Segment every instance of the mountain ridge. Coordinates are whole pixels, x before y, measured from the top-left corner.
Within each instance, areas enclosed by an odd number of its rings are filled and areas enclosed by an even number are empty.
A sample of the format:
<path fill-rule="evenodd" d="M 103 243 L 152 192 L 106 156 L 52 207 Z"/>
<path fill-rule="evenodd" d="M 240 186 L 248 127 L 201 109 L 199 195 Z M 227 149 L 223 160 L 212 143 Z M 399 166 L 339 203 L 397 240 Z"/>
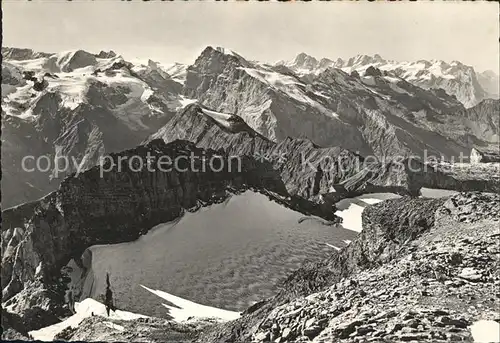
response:
<path fill-rule="evenodd" d="M 307 199 L 318 199 L 327 194 L 335 198 L 349 197 L 362 192 L 392 192 L 404 194 L 418 194 L 421 187 L 468 190 L 479 189 L 492 192 L 498 189 L 499 180 L 494 177 L 494 168 L 482 176 L 474 172 L 472 167 L 464 164 L 451 169 L 445 165 L 427 165 L 420 158 L 404 160 L 403 166 L 390 160 L 374 161 L 365 162 L 363 156 L 342 147 L 331 147 L 323 148 L 304 138 L 287 138 L 279 142 L 274 142 L 252 130 L 246 125 L 238 132 L 216 122 L 206 111 L 202 105 L 190 104 L 176 115 L 173 119 L 146 141 L 161 139 L 168 143 L 180 139 L 186 139 L 205 149 L 220 150 L 231 156 L 247 156 L 261 160 L 269 161 L 281 174 L 284 184 L 290 194 L 296 194 Z"/>

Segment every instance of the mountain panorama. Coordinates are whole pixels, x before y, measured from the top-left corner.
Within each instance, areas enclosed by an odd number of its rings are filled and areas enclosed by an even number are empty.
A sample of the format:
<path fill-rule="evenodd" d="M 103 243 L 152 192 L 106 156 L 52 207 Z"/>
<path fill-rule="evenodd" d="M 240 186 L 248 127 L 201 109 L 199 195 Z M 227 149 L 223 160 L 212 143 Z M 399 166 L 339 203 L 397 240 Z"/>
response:
<path fill-rule="evenodd" d="M 317 59 L 301 52 L 294 60 L 271 63 L 252 61 L 229 49 L 206 47 L 191 65 L 126 60 L 114 51 L 49 53 L 17 48 L 2 48 L 2 223 L 1 230 L 2 340 L 188 342 L 498 342 L 500 336 L 499 209 L 500 176 L 498 75 L 489 71 L 481 73 L 458 61 L 391 61 L 378 56 L 359 55 L 349 59 Z"/>

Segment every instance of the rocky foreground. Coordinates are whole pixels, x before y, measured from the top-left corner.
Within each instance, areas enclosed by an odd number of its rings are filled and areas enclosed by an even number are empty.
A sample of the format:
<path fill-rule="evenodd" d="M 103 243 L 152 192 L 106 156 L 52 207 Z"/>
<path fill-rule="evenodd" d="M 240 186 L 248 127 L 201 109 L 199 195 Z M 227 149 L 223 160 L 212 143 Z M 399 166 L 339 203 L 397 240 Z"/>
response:
<path fill-rule="evenodd" d="M 461 193 L 450 198 L 428 199 L 416 197 L 422 187 L 498 192 L 499 179 L 492 166 L 440 164 L 435 168 L 420 172 L 394 168 L 390 164 L 357 162 L 359 156 L 339 148 L 321 149 L 304 140 L 288 140 L 276 145 L 249 131 L 238 131 L 234 138 L 246 143 L 247 151 L 227 151 L 216 136 L 205 134 L 206 146 L 179 140 L 166 144 L 167 137 L 160 137 L 134 149 L 111 155 L 114 165 L 124 167 L 119 173 L 116 167 L 100 176 L 98 166 L 63 181 L 60 189 L 37 201 L 2 211 L 2 316 L 3 338 L 29 338 L 29 332 L 58 323 L 72 314 L 65 299 L 66 285 L 60 270 L 72 259 L 81 264 L 82 253 L 92 245 L 133 241 L 159 223 L 167 222 L 212 203 L 224 200 L 231 194 L 251 188 L 268 195 L 285 206 L 336 222 L 334 203 L 338 198 L 373 192 L 394 192 L 413 195 L 367 207 L 363 214 L 363 231 L 353 243 L 319 263 L 306 265 L 288 277 L 278 294 L 249 308 L 241 319 L 224 324 L 198 323 L 189 326 L 168 324 L 165 320 L 153 318 L 151 323 L 136 321 L 116 324 L 121 330 L 99 334 L 100 323 L 109 319 L 98 316 L 86 319 L 79 327 L 62 333 L 67 340 L 164 341 L 198 340 L 202 342 L 292 341 L 309 340 L 321 341 L 366 339 L 395 341 L 400 340 L 472 340 L 469 325 L 480 319 L 499 319 L 492 314 L 499 301 L 498 246 L 500 197 L 492 193 Z M 243 155 L 241 172 L 134 172 L 120 162 L 119 157 L 144 156 L 148 153 L 159 156 L 218 156 L 229 163 L 229 153 Z M 187 120 L 198 118 L 207 122 L 206 131 L 222 132 L 219 124 L 199 113 L 204 109 L 194 104 L 180 115 Z M 314 168 L 300 169 L 300 158 L 293 151 L 309 151 Z M 278 150 L 285 159 L 259 159 L 252 155 L 260 146 L 267 155 Z M 340 158 L 330 161 L 329 169 L 322 168 L 322 156 L 330 155 Z"/>
<path fill-rule="evenodd" d="M 105 317 L 93 317 L 85 320 L 78 328 L 65 330 L 58 338 L 69 340 L 141 341 L 256 342 L 431 342 L 448 341 L 480 342 L 474 324 L 483 319 L 493 330 L 499 326 L 500 287 L 500 234 L 499 223 L 500 195 L 489 193 L 470 192 L 439 199 L 414 198 L 408 197 L 386 201 L 367 207 L 363 214 L 363 230 L 359 237 L 347 247 L 317 264 L 305 266 L 290 276 L 277 296 L 259 303 L 248 309 L 239 320 L 222 324 L 194 323 L 178 325 L 155 319 L 112 324 L 121 326 L 112 330 Z"/>
<path fill-rule="evenodd" d="M 474 341 L 469 327 L 479 320 L 500 321 L 499 309 L 500 260 L 498 211 L 500 207 L 500 197 L 494 194 L 462 193 L 447 199 L 416 199 L 390 200 L 368 207 L 363 215 L 364 229 L 357 241 L 322 264 L 298 272 L 288 281 L 295 286 L 285 288 L 281 294 L 257 311 L 245 317 L 238 323 L 232 323 L 225 327 L 226 331 L 215 328 L 204 340 L 217 341 L 331 342 L 384 341 Z M 320 290 L 312 293 L 305 291 L 306 287 Z M 292 293 L 302 293 L 305 295 L 293 299 Z M 282 298 L 292 298 L 281 303 Z M 298 290 L 297 284 L 304 286 Z"/>

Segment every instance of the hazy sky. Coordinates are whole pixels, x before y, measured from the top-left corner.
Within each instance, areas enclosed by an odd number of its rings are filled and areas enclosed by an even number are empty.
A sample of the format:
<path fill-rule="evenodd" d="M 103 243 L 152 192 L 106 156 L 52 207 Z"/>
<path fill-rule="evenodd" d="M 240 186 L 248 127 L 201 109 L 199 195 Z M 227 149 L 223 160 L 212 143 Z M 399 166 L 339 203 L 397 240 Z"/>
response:
<path fill-rule="evenodd" d="M 157 61 L 192 63 L 197 55 L 208 45 L 230 48 L 250 59 L 272 62 L 282 59 L 291 59 L 301 51 L 317 57 L 345 58 L 360 54 L 378 54 L 387 59 L 407 60 L 428 59 L 458 60 L 473 66 L 480 71 L 487 69 L 498 71 L 499 57 L 499 19 L 498 4 L 491 2 L 455 2 L 377 3 L 341 2 L 278 3 L 194 1 L 152 2 L 108 0 L 82 1 L 43 0 L 37 1 L 3 0 L 3 46 L 29 47 L 39 51 L 54 52 L 75 49 L 84 49 L 94 52 L 111 49 L 127 58 L 150 58 Z"/>

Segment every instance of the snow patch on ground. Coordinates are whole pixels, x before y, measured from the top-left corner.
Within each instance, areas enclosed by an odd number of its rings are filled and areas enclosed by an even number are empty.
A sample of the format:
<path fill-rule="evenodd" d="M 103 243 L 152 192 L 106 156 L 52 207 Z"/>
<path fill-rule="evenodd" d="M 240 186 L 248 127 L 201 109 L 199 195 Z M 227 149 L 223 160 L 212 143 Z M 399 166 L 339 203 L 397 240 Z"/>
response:
<path fill-rule="evenodd" d="M 343 248 L 338 247 L 328 243 L 326 243 L 324 244 L 338 251 L 342 249 Z"/>
<path fill-rule="evenodd" d="M 91 298 L 87 298 L 81 302 L 76 302 L 75 307 L 76 313 L 72 316 L 59 323 L 37 330 L 31 331 L 29 333 L 35 340 L 52 341 L 57 334 L 68 327 L 77 327 L 84 319 L 93 315 L 98 316 L 105 316 L 107 317 L 105 305 Z M 125 311 L 117 310 L 112 312 L 111 310 L 109 318 L 119 320 L 134 320 L 140 318 L 148 318 L 147 316 Z"/>
<path fill-rule="evenodd" d="M 85 102 L 85 96 L 89 86 L 90 76 L 73 72 L 71 73 L 61 73 L 57 79 L 51 79 L 49 82 L 48 91 L 59 93 L 62 98 L 62 106 L 73 110 L 80 104 Z"/>
<path fill-rule="evenodd" d="M 195 212 L 187 212 L 177 220 L 155 226 L 146 234 L 132 242 L 91 247 L 92 255 L 93 287 L 90 294 L 95 297 L 105 292 L 105 276 L 107 271 L 113 271 L 110 280 L 115 301 L 131 311 L 160 317 L 166 314 L 165 307 L 140 285 L 144 285 L 153 290 L 163 290 L 196 303 L 232 311 L 240 311 L 260 300 L 274 295 L 277 290 L 276 285 L 292 271 L 300 267 L 305 260 L 321 260 L 324 255 L 332 252 L 332 248 L 325 245 L 326 243 L 343 248 L 342 239 L 353 240 L 356 234 L 318 217 L 308 216 L 275 202 L 266 195 L 250 191 L 231 196 L 223 202 L 202 207 Z"/>
<path fill-rule="evenodd" d="M 160 64 L 160 67 L 169 75 L 170 75 L 173 80 L 183 85 L 184 84 L 186 80 L 187 70 L 188 66 L 184 64 L 178 63 L 174 63 L 172 64 L 168 64 L 166 65 Z"/>
<path fill-rule="evenodd" d="M 124 327 L 120 325 L 112 323 L 113 322 L 105 322 L 104 325 L 105 325 L 109 328 L 120 331 L 124 331 Z"/>
<path fill-rule="evenodd" d="M 370 204 L 375 204 L 380 202 L 384 200 L 381 199 L 373 198 L 363 198 L 362 200 L 367 203 Z"/>
<path fill-rule="evenodd" d="M 35 276 L 36 276 L 40 275 L 42 266 L 42 265 L 41 261 L 37 266 L 35 270 Z"/>
<path fill-rule="evenodd" d="M 182 95 L 181 94 L 179 101 L 181 105 L 179 108 L 183 108 L 187 106 L 192 103 L 194 103 L 198 100 L 194 99 L 188 98 Z"/>
<path fill-rule="evenodd" d="M 389 76 L 384 76 L 384 79 L 392 83 L 397 83 L 402 80 L 399 80 L 401 79 L 395 77 Z"/>
<path fill-rule="evenodd" d="M 225 321 L 234 320 L 240 317 L 240 313 L 238 312 L 221 309 L 199 304 L 176 296 L 159 290 L 154 290 L 142 285 L 141 286 L 146 290 L 168 301 L 171 305 L 163 303 L 162 305 L 169 309 L 169 314 L 173 317 L 176 322 L 182 322 L 190 319 L 213 318 Z"/>
<path fill-rule="evenodd" d="M 123 87 L 128 90 L 126 102 L 116 107 L 113 111 L 117 117 L 125 121 L 132 129 L 143 128 L 148 128 L 142 121 L 141 118 L 144 114 L 144 112 L 149 112 L 149 106 L 145 103 L 146 97 L 148 98 L 152 95 L 150 87 L 144 82 L 138 79 L 132 77 L 121 71 L 112 76 L 103 75 L 99 75 L 98 80 L 113 88 Z M 146 92 L 145 96 L 142 95 Z"/>
<path fill-rule="evenodd" d="M 363 78 L 362 76 L 360 80 L 366 85 L 373 86 L 377 85 L 374 77 L 372 76 L 364 76 Z"/>
<path fill-rule="evenodd" d="M 299 86 L 305 87 L 305 85 L 293 77 L 284 75 L 279 73 L 267 70 L 251 68 L 240 68 L 251 76 L 275 89 L 280 91 L 288 95 L 298 101 L 318 109 L 323 114 L 333 117 L 338 117 L 337 114 L 327 109 L 322 105 L 305 94 L 305 93 Z"/>
<path fill-rule="evenodd" d="M 154 92 L 151 88 L 145 88 L 141 96 L 141 101 L 146 102 Z"/>
<path fill-rule="evenodd" d="M 362 220 L 361 216 L 364 209 L 365 208 L 361 206 L 356 204 L 351 204 L 348 209 L 337 211 L 335 214 L 343 219 L 342 226 L 350 230 L 358 232 L 362 232 Z"/>
<path fill-rule="evenodd" d="M 275 72 L 260 69 L 248 68 L 241 68 L 250 75 L 260 81 L 279 89 L 284 86 L 295 85 L 303 85 L 302 83 L 298 82 L 294 77 L 288 76 Z"/>
<path fill-rule="evenodd" d="M 33 120 L 34 118 L 32 111 L 32 105 L 27 98 L 32 94 L 29 90 L 30 86 L 28 85 L 23 87 L 18 87 L 15 91 L 10 93 L 4 98 L 2 98 L 2 112 L 6 115 L 16 116 L 22 119 L 29 119 Z M 25 103 L 30 104 L 28 108 L 24 109 L 24 110 L 17 105 Z M 36 99 L 40 97 L 35 95 Z"/>
<path fill-rule="evenodd" d="M 421 195 L 422 197 L 435 198 L 439 198 L 453 195 L 458 193 L 457 191 L 440 189 L 422 188 L 421 191 Z"/>
<path fill-rule="evenodd" d="M 362 232 L 362 214 L 366 206 L 378 203 L 385 200 L 399 197 L 399 195 L 392 193 L 374 193 L 372 194 L 366 194 L 353 198 L 340 200 L 336 205 L 338 209 L 335 214 L 343 219 L 342 226 L 347 229 L 358 232 Z"/>
<path fill-rule="evenodd" d="M 9 60 L 9 63 L 18 67 L 22 69 L 23 70 L 39 70 L 43 69 L 48 59 L 49 58 L 43 57 L 45 58 L 39 58 L 24 60 Z"/>
<path fill-rule="evenodd" d="M 235 56 L 240 56 L 237 54 L 233 51 L 227 48 L 221 47 L 216 47 L 215 49 L 219 52 L 220 52 L 226 55 Z"/>
<path fill-rule="evenodd" d="M 470 329 L 475 343 L 483 343 L 500 342 L 500 323 L 492 320 L 480 320 L 472 324 Z"/>
<path fill-rule="evenodd" d="M 215 120 L 220 124 L 228 129 L 232 127 L 232 125 L 230 121 L 232 117 L 232 115 L 219 112 L 217 112 L 205 109 L 201 109 L 204 114 L 209 116 Z"/>

